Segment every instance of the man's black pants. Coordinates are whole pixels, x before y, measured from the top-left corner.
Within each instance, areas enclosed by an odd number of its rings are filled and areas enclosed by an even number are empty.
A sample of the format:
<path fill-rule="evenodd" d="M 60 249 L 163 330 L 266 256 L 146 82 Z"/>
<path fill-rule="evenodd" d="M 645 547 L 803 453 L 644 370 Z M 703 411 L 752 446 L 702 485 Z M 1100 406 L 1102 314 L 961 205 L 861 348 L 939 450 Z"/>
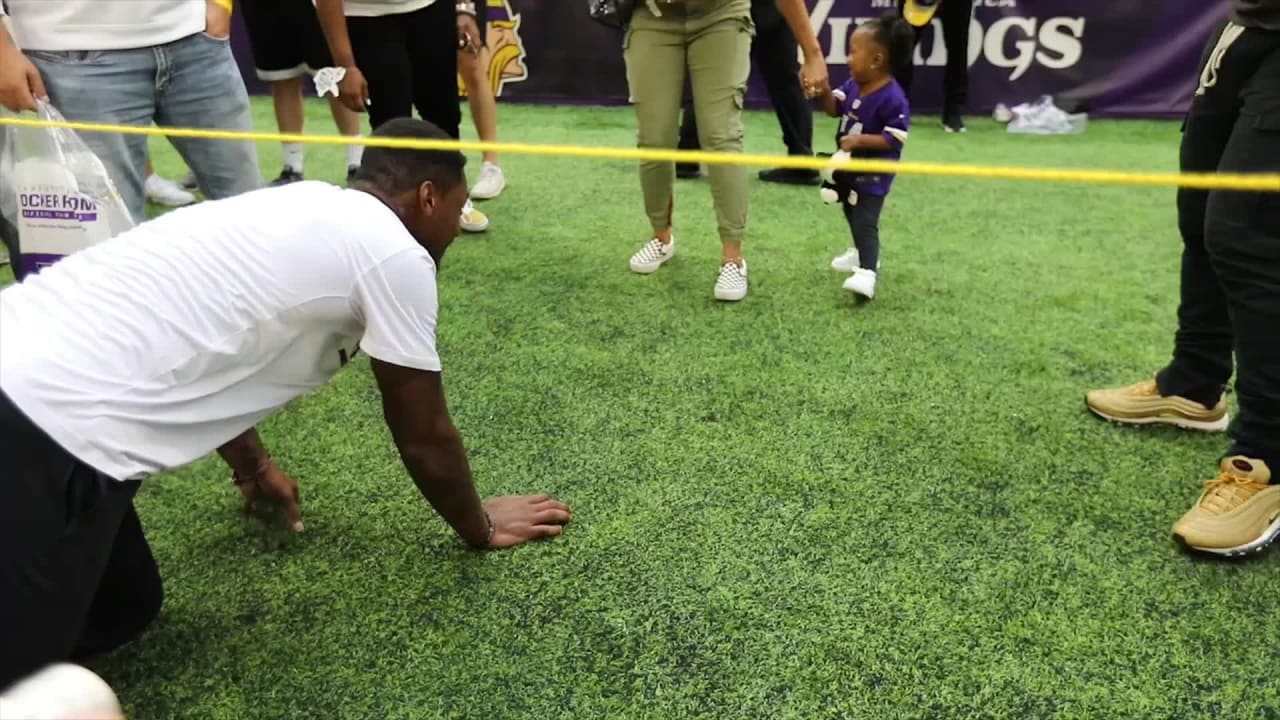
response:
<path fill-rule="evenodd" d="M 752 4 L 752 16 L 756 31 L 751 50 L 753 60 L 765 81 L 768 94 L 782 131 L 784 142 L 790 155 L 813 156 L 813 109 L 806 98 L 799 80 L 798 44 L 785 20 L 771 0 L 755 0 Z M 699 150 L 697 123 L 691 93 L 686 93 L 678 149 Z"/>
<path fill-rule="evenodd" d="M 368 83 L 371 104 L 368 109 L 371 126 L 375 129 L 388 120 L 399 117 L 411 117 L 415 106 L 421 118 L 436 125 L 455 139 L 460 137 L 461 111 L 459 105 L 457 77 L 457 29 L 454 3 L 438 1 L 425 8 L 408 13 L 371 17 L 347 17 L 348 30 L 356 62 Z"/>
<path fill-rule="evenodd" d="M 1280 471 L 1280 193 L 1184 189 L 1177 193 L 1178 221 L 1183 240 L 1180 307 L 1172 362 L 1156 376 L 1161 393 L 1183 396 L 1209 406 L 1216 404 L 1232 375 L 1233 350 L 1236 363 L 1239 413 L 1229 429 L 1233 442 L 1231 453 L 1261 459 Z M 1280 173 L 1280 34 L 1226 24 L 1207 45 L 1197 92 L 1185 121 L 1181 148 L 1181 169 L 1187 172 Z"/>
<path fill-rule="evenodd" d="M 0 576 L 0 689 L 53 662 L 84 659 L 116 648 L 138 637 L 158 614 L 163 600 L 163 584 L 132 502 L 139 483 L 114 481 L 70 456 L 0 393 Z"/>
<path fill-rule="evenodd" d="M 947 50 L 947 57 L 944 75 L 944 116 L 958 115 L 962 113 L 968 100 L 969 78 L 969 42 L 973 0 L 942 0 L 935 16 L 942 25 L 942 38 Z M 899 62 L 896 79 L 909 98 L 914 78 L 914 61 Z M 924 28 L 914 28 L 915 44 L 919 44 Z M 899 13 L 905 0 L 899 0 Z"/>

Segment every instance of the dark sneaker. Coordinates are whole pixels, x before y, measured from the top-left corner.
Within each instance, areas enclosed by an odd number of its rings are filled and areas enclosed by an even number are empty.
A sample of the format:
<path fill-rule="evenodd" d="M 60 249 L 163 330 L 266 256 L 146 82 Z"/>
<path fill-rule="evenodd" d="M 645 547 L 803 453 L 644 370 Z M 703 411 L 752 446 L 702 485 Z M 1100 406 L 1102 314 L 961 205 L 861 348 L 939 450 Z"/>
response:
<path fill-rule="evenodd" d="M 819 175 L 816 170 L 794 168 L 775 168 L 760 171 L 758 176 L 761 181 L 784 184 L 815 186 L 821 183 Z"/>
<path fill-rule="evenodd" d="M 281 186 L 300 181 L 304 179 L 302 174 L 290 168 L 285 167 L 275 181 L 270 182 L 270 186 L 274 187 Z"/>
<path fill-rule="evenodd" d="M 948 112 L 943 114 L 942 123 L 943 128 L 949 133 L 964 133 L 967 129 L 962 116 L 959 112 Z"/>

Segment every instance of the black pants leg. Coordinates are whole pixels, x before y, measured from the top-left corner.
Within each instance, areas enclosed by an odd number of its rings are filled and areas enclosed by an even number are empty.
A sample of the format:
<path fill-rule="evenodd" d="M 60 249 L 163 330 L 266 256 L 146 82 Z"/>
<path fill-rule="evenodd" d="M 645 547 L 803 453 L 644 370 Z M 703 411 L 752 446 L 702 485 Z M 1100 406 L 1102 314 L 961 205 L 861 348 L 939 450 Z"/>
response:
<path fill-rule="evenodd" d="M 1229 429 L 1233 442 L 1231 453 L 1262 459 L 1280 474 L 1280 192 L 1263 193 L 1213 190 L 1208 194 L 1205 219 L 1205 246 L 1226 300 L 1237 366 L 1236 392 L 1240 411 Z M 1242 103 L 1217 169 L 1227 173 L 1280 173 L 1280 32 L 1246 30 L 1224 54 L 1219 77 L 1224 90 L 1234 90 Z"/>
<path fill-rule="evenodd" d="M 368 111 L 371 128 L 376 129 L 391 118 L 413 116 L 413 70 L 408 47 L 408 30 L 402 14 L 370 17 L 348 17 L 347 22 L 350 41 L 356 62 L 368 83 L 370 103 Z"/>
<path fill-rule="evenodd" d="M 21 281 L 24 276 L 18 240 L 17 229 L 4 217 L 0 215 L 0 239 L 7 251 L 16 280 Z"/>
<path fill-rule="evenodd" d="M 943 0 L 935 16 L 942 25 L 942 38 L 947 51 L 947 61 L 944 77 L 944 115 L 961 115 L 968 100 L 969 72 L 968 58 L 969 50 L 969 34 L 973 2 L 969 0 Z M 914 62 L 910 61 L 898 64 L 895 77 L 909 97 L 915 74 Z M 924 28 L 914 28 L 915 46 L 919 45 Z M 898 5 L 900 14 L 905 0 L 899 0 Z"/>
<path fill-rule="evenodd" d="M 131 503 L 139 483 L 114 481 L 75 459 L 44 434 L 0 392 L 0 456 L 6 460 L 0 471 L 0 639 L 0 688 L 52 662 L 64 661 L 110 650 L 137 637 L 159 612 L 163 593 L 159 576 Z"/>
<path fill-rule="evenodd" d="M 772 2 L 753 2 L 752 13 L 757 33 L 753 41 L 751 51 L 756 67 L 762 75 L 783 136 L 783 140 L 789 155 L 813 156 L 813 110 L 799 83 L 800 66 L 797 58 L 798 44 L 785 20 Z"/>
<path fill-rule="evenodd" d="M 858 251 L 860 267 L 874 272 L 879 268 L 880 242 L 878 225 L 885 198 L 881 196 L 859 194 L 856 205 L 850 205 L 846 198 L 841 201 L 843 209 L 851 231 L 854 246 Z"/>
<path fill-rule="evenodd" d="M 1156 377 L 1162 393 L 1181 395 L 1208 405 L 1215 403 L 1231 375 L 1234 350 L 1240 411 L 1229 430 L 1233 440 L 1232 453 L 1263 459 L 1273 468 L 1280 467 L 1280 193 L 1179 190 L 1179 223 L 1184 239 L 1181 296 L 1173 360 Z M 1280 33 L 1241 28 L 1228 24 L 1213 36 L 1203 58 L 1199 86 L 1186 120 L 1181 165 L 1185 171 L 1280 172 Z"/>
<path fill-rule="evenodd" d="M 972 0 L 945 0 L 938 9 L 943 28 L 943 35 L 947 50 L 947 61 L 944 77 L 944 116 L 962 115 L 968 99 L 969 71 L 968 59 L 969 51 L 970 24 L 973 4 Z"/>
<path fill-rule="evenodd" d="M 453 3 L 438 1 L 429 6 L 406 15 L 409 25 L 408 48 L 412 71 L 412 86 L 413 100 L 421 118 L 438 126 L 454 139 L 460 138 L 461 113 L 457 80 L 457 37 L 455 9 Z"/>

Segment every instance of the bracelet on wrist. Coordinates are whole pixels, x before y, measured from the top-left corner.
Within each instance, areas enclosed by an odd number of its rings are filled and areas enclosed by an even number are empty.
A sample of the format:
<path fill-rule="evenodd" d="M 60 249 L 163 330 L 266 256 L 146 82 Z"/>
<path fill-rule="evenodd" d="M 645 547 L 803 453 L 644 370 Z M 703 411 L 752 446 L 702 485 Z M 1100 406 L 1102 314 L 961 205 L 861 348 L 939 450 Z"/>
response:
<path fill-rule="evenodd" d="M 475 549 L 486 549 L 491 547 L 496 528 L 487 510 L 482 510 L 487 528 L 485 540 L 480 544 L 468 542 L 471 547 Z"/>
<path fill-rule="evenodd" d="M 476 6 L 474 2 L 459 2 L 455 4 L 455 13 L 461 15 L 468 15 L 473 17 L 477 16 Z"/>

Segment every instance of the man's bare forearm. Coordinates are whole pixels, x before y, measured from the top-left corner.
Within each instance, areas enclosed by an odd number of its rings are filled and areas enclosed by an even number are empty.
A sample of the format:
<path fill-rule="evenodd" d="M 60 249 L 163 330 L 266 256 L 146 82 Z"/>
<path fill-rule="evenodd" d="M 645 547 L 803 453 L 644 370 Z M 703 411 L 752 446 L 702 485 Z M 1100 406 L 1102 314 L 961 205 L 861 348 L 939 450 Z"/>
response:
<path fill-rule="evenodd" d="M 451 423 L 445 423 L 427 441 L 413 447 L 401 447 L 400 453 L 405 466 L 420 491 L 441 517 L 468 543 L 477 547 L 485 546 L 489 538 L 489 524 L 480 498 L 474 486 L 461 436 Z"/>
<path fill-rule="evenodd" d="M 811 25 L 808 10 L 803 0 L 775 0 L 775 5 L 786 21 L 806 58 L 821 56 L 821 48 Z"/>
<path fill-rule="evenodd" d="M 263 445 L 255 428 L 251 428 L 237 437 L 218 448 L 218 453 L 239 478 L 252 478 L 261 474 L 270 463 L 271 459 L 269 454 Z"/>
<path fill-rule="evenodd" d="M 335 65 L 341 67 L 354 67 L 356 63 L 350 41 L 346 20 L 343 0 L 316 0 L 316 7 L 317 15 Z"/>

